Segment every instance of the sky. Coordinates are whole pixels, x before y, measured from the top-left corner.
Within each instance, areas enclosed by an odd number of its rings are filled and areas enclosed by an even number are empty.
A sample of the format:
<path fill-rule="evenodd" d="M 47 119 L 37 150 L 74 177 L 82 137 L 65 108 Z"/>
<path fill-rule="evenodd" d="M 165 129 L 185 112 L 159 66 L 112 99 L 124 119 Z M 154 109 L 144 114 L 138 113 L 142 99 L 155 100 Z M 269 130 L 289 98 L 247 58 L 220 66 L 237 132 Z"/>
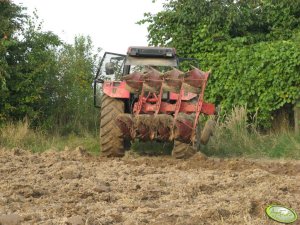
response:
<path fill-rule="evenodd" d="M 45 31 L 52 31 L 62 39 L 68 43 L 73 43 L 75 35 L 89 35 L 92 39 L 95 49 L 99 47 L 106 51 L 125 54 L 129 46 L 143 46 L 147 45 L 147 25 L 137 25 L 136 22 L 143 18 L 143 14 L 146 12 L 156 13 L 162 10 L 164 0 L 158 0 L 154 3 L 150 0 L 63 0 L 13 0 L 14 3 L 22 5 L 27 8 L 27 12 L 31 15 L 35 8 L 40 20 L 43 21 L 43 27 Z"/>

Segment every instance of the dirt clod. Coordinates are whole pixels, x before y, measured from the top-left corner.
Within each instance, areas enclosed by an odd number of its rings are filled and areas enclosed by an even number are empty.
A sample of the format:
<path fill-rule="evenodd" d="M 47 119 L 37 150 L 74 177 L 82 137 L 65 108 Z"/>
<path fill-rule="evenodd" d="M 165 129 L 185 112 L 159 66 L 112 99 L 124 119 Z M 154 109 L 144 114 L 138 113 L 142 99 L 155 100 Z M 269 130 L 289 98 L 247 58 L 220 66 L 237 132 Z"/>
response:
<path fill-rule="evenodd" d="M 75 179 L 80 178 L 80 172 L 76 166 L 71 166 L 67 167 L 63 169 L 59 172 L 60 177 L 64 179 Z"/>
<path fill-rule="evenodd" d="M 13 155 L 18 156 L 19 156 L 23 155 L 27 153 L 27 151 L 20 148 L 13 148 L 12 151 Z"/>
<path fill-rule="evenodd" d="M 15 214 L 0 215 L 0 225 L 17 225 L 22 224 L 20 223 L 24 220 L 23 219 L 20 215 L 13 213 Z"/>
<path fill-rule="evenodd" d="M 84 219 L 82 218 L 84 217 L 78 216 L 73 216 L 69 218 L 68 218 L 65 223 L 67 225 L 84 225 L 85 223 Z"/>
<path fill-rule="evenodd" d="M 98 184 L 95 186 L 93 190 L 96 192 L 100 193 L 105 192 L 109 192 L 111 189 L 108 185 L 104 184 L 100 184 L 102 183 Z"/>

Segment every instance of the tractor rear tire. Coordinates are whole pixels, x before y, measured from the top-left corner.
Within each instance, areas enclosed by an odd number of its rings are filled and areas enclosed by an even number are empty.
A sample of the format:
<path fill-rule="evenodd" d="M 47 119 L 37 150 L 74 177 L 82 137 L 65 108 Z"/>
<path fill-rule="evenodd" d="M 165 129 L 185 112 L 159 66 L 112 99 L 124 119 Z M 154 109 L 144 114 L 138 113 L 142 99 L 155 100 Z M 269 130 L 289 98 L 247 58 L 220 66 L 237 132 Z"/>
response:
<path fill-rule="evenodd" d="M 206 145 L 208 142 L 210 138 L 213 134 L 213 133 L 216 123 L 214 120 L 208 120 L 205 124 L 205 125 L 201 133 L 200 142 L 201 144 Z"/>
<path fill-rule="evenodd" d="M 172 156 L 177 159 L 186 159 L 192 157 L 197 151 L 196 149 L 189 144 L 185 143 L 175 140 L 174 143 L 174 147 L 172 151 Z"/>
<path fill-rule="evenodd" d="M 118 99 L 110 97 L 104 93 L 102 97 L 101 107 L 100 130 L 100 145 L 101 155 L 108 157 L 120 157 L 124 156 L 125 149 L 124 148 L 124 140 L 121 133 L 120 129 L 116 126 L 115 120 L 119 114 L 124 113 L 124 102 Z"/>

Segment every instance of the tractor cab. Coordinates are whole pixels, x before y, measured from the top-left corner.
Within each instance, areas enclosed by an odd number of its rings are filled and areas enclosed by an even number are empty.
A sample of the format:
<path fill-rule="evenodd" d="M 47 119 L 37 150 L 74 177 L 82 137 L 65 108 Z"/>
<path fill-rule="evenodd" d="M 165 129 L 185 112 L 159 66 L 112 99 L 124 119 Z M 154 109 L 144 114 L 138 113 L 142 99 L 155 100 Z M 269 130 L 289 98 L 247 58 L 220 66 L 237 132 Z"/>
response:
<path fill-rule="evenodd" d="M 149 66 L 174 67 L 178 67 L 179 63 L 176 53 L 175 48 L 146 47 L 129 47 L 126 55 L 108 52 L 105 53 L 101 61 L 96 75 L 96 79 L 111 80 L 116 80 L 121 78 L 121 76 L 128 74 L 133 71 L 135 71 L 143 68 Z"/>
<path fill-rule="evenodd" d="M 123 76 L 136 72 L 140 72 L 145 73 L 149 71 L 149 69 L 155 69 L 161 72 L 165 72 L 173 69 L 174 68 L 179 68 L 179 66 L 190 65 L 198 67 L 198 60 L 190 58 L 179 58 L 176 54 L 175 48 L 157 47 L 143 47 L 133 46 L 128 48 L 126 55 L 115 53 L 109 52 L 105 52 L 103 56 L 97 71 L 94 82 L 94 107 L 100 107 L 100 95 L 102 88 L 103 83 L 110 82 L 113 86 L 119 85 L 123 78 Z M 121 98 L 123 96 L 118 96 Z"/>

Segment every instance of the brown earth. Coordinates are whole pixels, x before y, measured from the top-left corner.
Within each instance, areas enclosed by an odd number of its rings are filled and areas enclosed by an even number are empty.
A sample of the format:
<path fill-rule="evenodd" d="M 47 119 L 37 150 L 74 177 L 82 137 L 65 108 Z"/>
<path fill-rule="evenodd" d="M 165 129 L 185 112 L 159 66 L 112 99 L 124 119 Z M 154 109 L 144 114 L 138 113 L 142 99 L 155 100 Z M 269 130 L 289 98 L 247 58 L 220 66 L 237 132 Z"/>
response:
<path fill-rule="evenodd" d="M 235 224 L 242 225 L 252 224 L 256 225 L 277 224 L 266 217 L 264 210 L 267 205 L 273 203 L 281 204 L 293 208 L 299 215 L 300 209 L 300 161 L 272 160 L 227 159 L 207 158 L 199 155 L 187 160 L 176 160 L 169 157 L 138 157 L 128 154 L 122 159 L 109 159 L 89 155 L 82 147 L 72 151 L 68 150 L 61 152 L 48 151 L 40 154 L 34 154 L 20 149 L 8 150 L 0 149 L 0 224 L 4 225 L 21 224 L 111 224 L 140 225 L 145 224 L 168 225 Z"/>

